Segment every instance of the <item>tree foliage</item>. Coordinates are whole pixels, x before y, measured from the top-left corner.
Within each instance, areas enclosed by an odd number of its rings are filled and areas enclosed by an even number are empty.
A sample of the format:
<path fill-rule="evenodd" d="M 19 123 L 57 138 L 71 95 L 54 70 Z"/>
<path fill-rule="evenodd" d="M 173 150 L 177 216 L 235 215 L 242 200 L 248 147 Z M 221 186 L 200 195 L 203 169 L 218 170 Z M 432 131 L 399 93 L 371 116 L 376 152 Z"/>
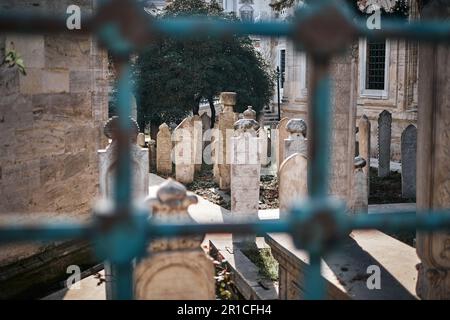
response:
<path fill-rule="evenodd" d="M 158 124 L 169 121 L 178 122 L 191 112 L 197 114 L 200 101 L 206 99 L 212 107 L 215 98 L 223 91 L 237 91 L 237 111 L 241 112 L 245 110 L 248 105 L 252 105 L 257 112 L 269 103 L 273 93 L 274 73 L 254 47 L 250 38 L 246 37 L 229 36 L 225 38 L 207 38 L 195 37 L 186 39 L 174 38 L 159 38 L 142 54 L 137 58 L 134 73 L 137 90 L 138 117 L 142 122 L 142 117 Z M 169 4 L 161 17 L 167 18 L 191 16 L 206 16 L 210 19 L 236 19 L 235 17 L 224 13 L 219 5 L 214 1 L 207 3 L 202 0 L 176 0 Z"/>

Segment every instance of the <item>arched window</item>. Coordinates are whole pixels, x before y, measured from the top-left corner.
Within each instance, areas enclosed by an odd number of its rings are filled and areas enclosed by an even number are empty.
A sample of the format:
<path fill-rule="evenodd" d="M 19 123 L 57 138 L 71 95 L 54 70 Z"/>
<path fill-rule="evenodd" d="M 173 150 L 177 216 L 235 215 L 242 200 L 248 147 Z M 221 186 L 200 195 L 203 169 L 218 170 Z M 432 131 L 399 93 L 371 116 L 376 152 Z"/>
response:
<path fill-rule="evenodd" d="M 239 11 L 240 15 L 242 21 L 251 22 L 254 20 L 253 13 L 254 12 L 252 7 L 248 5 L 245 5 L 241 7 Z"/>

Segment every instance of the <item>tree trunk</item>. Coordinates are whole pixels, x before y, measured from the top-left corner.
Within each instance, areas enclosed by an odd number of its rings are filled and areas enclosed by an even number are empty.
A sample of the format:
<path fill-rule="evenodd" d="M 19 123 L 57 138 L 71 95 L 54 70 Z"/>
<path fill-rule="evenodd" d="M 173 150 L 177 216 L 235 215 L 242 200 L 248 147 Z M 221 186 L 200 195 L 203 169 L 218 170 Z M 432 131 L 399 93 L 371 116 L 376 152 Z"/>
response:
<path fill-rule="evenodd" d="M 159 125 L 156 122 L 152 121 L 151 120 L 150 127 L 150 136 L 152 140 L 156 141 L 157 135 L 159 129 Z"/>
<path fill-rule="evenodd" d="M 213 98 L 211 97 L 209 97 L 208 100 L 210 106 L 211 114 L 211 122 L 210 127 L 211 129 L 214 128 L 215 121 L 216 115 L 215 107 L 214 105 Z"/>
<path fill-rule="evenodd" d="M 199 110 L 201 98 L 198 98 L 194 100 L 193 115 L 199 115 Z"/>

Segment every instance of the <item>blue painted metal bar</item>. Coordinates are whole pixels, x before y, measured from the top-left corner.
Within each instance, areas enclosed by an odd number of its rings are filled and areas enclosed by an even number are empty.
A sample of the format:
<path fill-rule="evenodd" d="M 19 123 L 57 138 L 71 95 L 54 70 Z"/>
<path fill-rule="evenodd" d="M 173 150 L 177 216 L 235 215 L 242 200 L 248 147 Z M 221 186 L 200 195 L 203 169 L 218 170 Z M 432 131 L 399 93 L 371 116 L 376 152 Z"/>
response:
<path fill-rule="evenodd" d="M 348 223 L 346 227 L 348 230 L 357 229 L 378 229 L 388 231 L 392 229 L 399 230 L 410 230 L 414 229 L 426 231 L 434 231 L 450 229 L 450 210 L 438 210 L 440 211 L 406 212 L 376 213 L 361 215 L 352 215 L 345 218 Z M 234 223 L 214 224 L 150 223 L 147 228 L 143 228 L 147 234 L 147 238 L 170 237 L 210 233 L 222 233 L 226 232 L 239 234 L 252 233 L 289 233 L 293 234 L 298 231 L 294 226 L 293 220 L 265 220 L 255 223 Z M 98 230 L 90 224 L 64 223 L 52 223 L 35 225 L 9 225 L 0 227 L 0 242 L 15 242 L 21 240 L 27 241 L 34 240 L 40 241 L 59 240 L 74 238 L 92 238 L 97 236 Z"/>
<path fill-rule="evenodd" d="M 319 252 L 311 251 L 309 253 L 309 264 L 306 268 L 304 276 L 303 274 L 304 279 L 299 279 L 299 283 L 302 283 L 302 280 L 304 280 L 305 286 L 305 300 L 318 300 L 326 298 L 326 284 L 324 279 L 321 274 L 321 257 Z"/>
<path fill-rule="evenodd" d="M 328 156 L 329 152 L 330 124 L 331 109 L 330 105 L 331 89 L 331 82 L 328 68 L 329 62 L 328 58 L 321 59 L 313 58 L 313 69 L 312 90 L 311 97 L 308 104 L 309 127 L 308 134 L 309 143 L 308 152 L 308 193 L 311 198 L 316 198 L 325 197 L 328 192 L 328 167 L 329 161 Z"/>

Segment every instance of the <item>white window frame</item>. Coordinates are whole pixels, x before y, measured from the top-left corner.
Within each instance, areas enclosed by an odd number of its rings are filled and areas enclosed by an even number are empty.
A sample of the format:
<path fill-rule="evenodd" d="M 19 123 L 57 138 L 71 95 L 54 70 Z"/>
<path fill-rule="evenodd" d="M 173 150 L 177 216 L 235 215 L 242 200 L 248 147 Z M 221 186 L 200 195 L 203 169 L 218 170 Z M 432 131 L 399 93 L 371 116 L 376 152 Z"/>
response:
<path fill-rule="evenodd" d="M 382 90 L 366 89 L 366 76 L 367 48 L 367 41 L 365 38 L 359 40 L 359 70 L 360 70 L 359 74 L 360 82 L 359 80 L 360 90 L 360 96 L 362 97 L 378 99 L 388 99 L 389 83 L 389 70 L 390 44 L 389 40 L 386 40 L 385 66 L 384 83 L 384 89 Z"/>
<path fill-rule="evenodd" d="M 280 72 L 280 100 L 282 100 L 284 95 L 284 86 L 286 82 L 286 78 L 287 68 L 286 69 L 287 63 L 287 56 L 286 45 L 285 44 L 277 46 L 277 67 L 279 68 Z M 281 86 L 281 51 L 284 50 L 285 54 L 285 73 L 284 84 L 282 88 Z M 275 88 L 277 88 L 276 85 Z"/>
<path fill-rule="evenodd" d="M 223 6 L 222 6 L 225 12 L 235 12 L 233 13 L 237 14 L 237 1 L 235 0 L 231 0 L 232 4 L 232 10 L 228 10 L 230 9 L 226 7 L 227 0 L 223 0 Z"/>
<path fill-rule="evenodd" d="M 299 80 L 300 84 L 300 95 L 301 97 L 305 97 L 307 96 L 306 77 L 306 66 L 307 68 L 306 61 L 306 54 L 305 52 L 301 52 L 300 55 L 300 76 Z"/>

